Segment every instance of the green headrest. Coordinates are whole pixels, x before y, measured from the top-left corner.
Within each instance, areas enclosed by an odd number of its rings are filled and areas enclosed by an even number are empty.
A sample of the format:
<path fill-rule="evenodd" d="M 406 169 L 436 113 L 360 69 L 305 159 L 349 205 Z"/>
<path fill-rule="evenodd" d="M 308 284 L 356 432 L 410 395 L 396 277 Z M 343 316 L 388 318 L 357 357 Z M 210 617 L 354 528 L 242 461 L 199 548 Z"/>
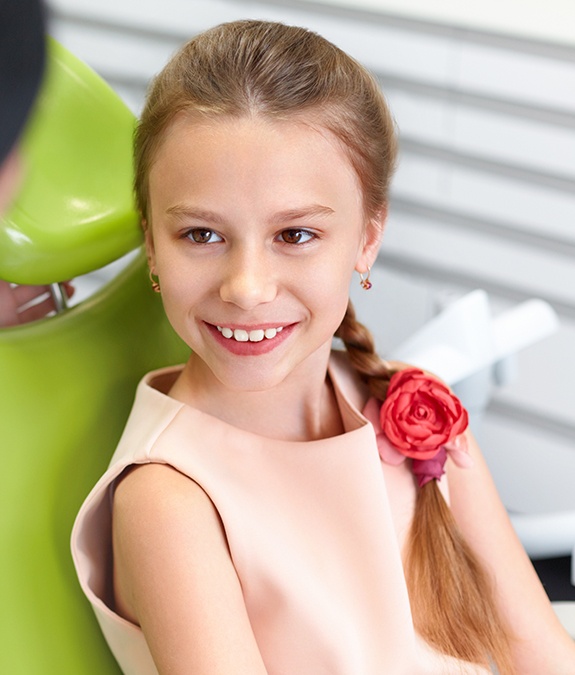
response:
<path fill-rule="evenodd" d="M 90 68 L 51 38 L 49 44 L 46 76 L 35 110 L 22 140 L 22 153 L 26 167 L 25 179 L 21 190 L 8 213 L 0 221 L 0 278 L 20 284 L 44 284 L 66 280 L 102 267 L 137 247 L 142 238 L 132 196 L 132 140 L 135 118 L 115 92 Z"/>

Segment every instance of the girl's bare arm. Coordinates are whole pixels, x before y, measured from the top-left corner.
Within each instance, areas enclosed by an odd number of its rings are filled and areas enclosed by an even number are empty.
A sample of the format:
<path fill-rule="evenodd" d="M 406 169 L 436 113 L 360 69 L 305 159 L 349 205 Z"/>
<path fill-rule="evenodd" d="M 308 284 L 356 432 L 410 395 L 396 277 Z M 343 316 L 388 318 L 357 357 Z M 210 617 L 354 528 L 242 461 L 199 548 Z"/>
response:
<path fill-rule="evenodd" d="M 115 491 L 113 514 L 114 580 L 117 611 L 126 618 L 141 626 L 160 675 L 264 675 L 266 671 L 249 622 L 239 581 L 232 563 L 222 525 L 216 509 L 204 491 L 194 482 L 170 466 L 151 464 L 136 468 L 123 479 Z"/>

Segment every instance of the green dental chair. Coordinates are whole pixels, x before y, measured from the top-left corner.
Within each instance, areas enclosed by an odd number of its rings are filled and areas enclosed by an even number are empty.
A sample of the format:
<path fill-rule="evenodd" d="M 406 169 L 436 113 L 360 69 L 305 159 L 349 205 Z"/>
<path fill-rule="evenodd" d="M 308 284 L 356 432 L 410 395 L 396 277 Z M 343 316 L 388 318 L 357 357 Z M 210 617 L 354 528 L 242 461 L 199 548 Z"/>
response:
<path fill-rule="evenodd" d="M 151 291 L 143 253 L 139 253 L 120 275 L 83 303 L 41 321 L 0 330 L 0 450 L 2 475 L 0 493 L 0 672 L 12 675 L 112 675 L 120 672 L 106 645 L 91 610 L 78 585 L 69 550 L 70 531 L 78 507 L 108 463 L 130 409 L 137 381 L 149 369 L 185 361 L 188 351 L 165 320 L 159 297 Z M 54 284 L 95 270 L 141 246 L 142 239 L 131 196 L 131 145 L 134 116 L 98 76 L 54 41 L 49 44 L 48 73 L 32 122 L 27 131 L 22 148 L 28 169 L 25 184 L 11 210 L 0 221 L 0 278 L 22 284 Z"/>

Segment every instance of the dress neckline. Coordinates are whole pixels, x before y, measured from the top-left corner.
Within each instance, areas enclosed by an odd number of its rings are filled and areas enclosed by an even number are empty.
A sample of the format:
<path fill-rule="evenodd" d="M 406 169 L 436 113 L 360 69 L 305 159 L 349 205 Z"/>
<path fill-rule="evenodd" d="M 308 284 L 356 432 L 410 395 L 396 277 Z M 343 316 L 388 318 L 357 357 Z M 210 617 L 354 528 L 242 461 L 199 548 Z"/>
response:
<path fill-rule="evenodd" d="M 326 377 L 332 386 L 343 427 L 343 433 L 321 439 L 302 441 L 290 441 L 272 438 L 271 440 L 289 443 L 313 443 L 331 440 L 371 424 L 361 412 L 368 396 L 359 378 L 348 362 L 346 353 L 340 350 L 332 350 L 327 367 Z M 215 420 L 220 424 L 243 433 L 265 438 L 259 434 L 233 425 L 212 414 L 205 412 L 169 395 L 169 391 L 175 380 L 182 371 L 184 366 L 178 365 L 167 367 L 149 372 L 142 380 L 141 385 L 148 396 L 152 396 L 162 400 L 164 405 L 172 405 L 178 409 L 191 411 L 195 414 Z"/>

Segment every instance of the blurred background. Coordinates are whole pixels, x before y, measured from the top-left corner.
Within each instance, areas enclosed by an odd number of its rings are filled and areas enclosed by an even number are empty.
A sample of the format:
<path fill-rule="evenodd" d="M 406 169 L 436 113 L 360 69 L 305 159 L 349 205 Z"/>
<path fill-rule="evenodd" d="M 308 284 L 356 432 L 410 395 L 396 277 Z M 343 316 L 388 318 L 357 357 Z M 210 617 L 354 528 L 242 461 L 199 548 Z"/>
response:
<path fill-rule="evenodd" d="M 389 352 L 452 301 L 479 287 L 487 291 L 495 315 L 533 296 L 547 301 L 559 315 L 560 330 L 519 354 L 513 366 L 518 375 L 494 390 L 480 427 L 481 442 L 507 508 L 513 513 L 575 513 L 575 393 L 575 161 L 575 8 L 570 2 L 532 0 L 473 3 L 406 0 L 277 0 L 249 2 L 221 0 L 49 0 L 51 34 L 105 78 L 137 115 L 149 80 L 183 41 L 212 25 L 239 18 L 262 18 L 304 25 L 319 32 L 367 65 L 380 81 L 396 118 L 401 142 L 400 164 L 393 184 L 390 216 L 381 255 L 371 277 L 375 288 L 371 293 L 354 292 L 361 317 L 376 334 L 381 353 Z"/>

